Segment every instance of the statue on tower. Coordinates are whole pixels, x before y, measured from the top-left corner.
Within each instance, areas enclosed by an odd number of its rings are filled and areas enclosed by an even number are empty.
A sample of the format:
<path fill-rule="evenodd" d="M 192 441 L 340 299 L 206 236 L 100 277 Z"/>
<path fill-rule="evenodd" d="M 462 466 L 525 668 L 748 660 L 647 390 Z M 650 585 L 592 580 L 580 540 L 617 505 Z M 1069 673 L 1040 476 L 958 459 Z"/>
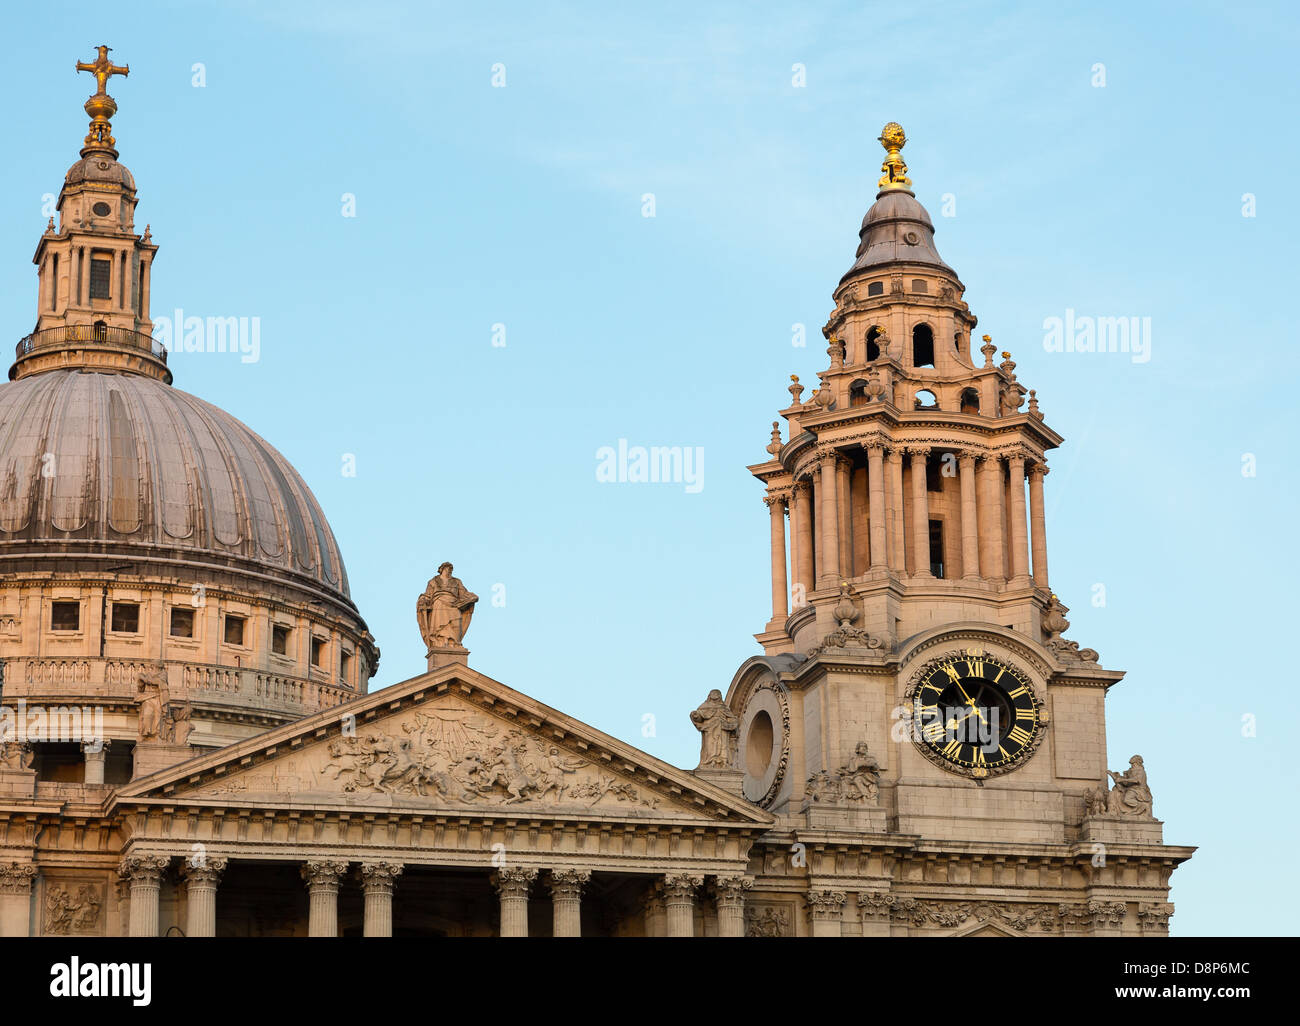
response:
<path fill-rule="evenodd" d="M 461 581 L 452 575 L 453 565 L 449 562 L 444 562 L 439 566 L 437 575 L 429 581 L 425 590 L 417 602 L 417 618 L 430 662 L 430 668 L 452 660 L 447 658 L 434 659 L 436 655 L 467 655 L 462 643 L 470 623 L 478 596 L 466 589 Z"/>
<path fill-rule="evenodd" d="M 691 721 L 701 733 L 701 749 L 700 768 L 731 770 L 735 767 L 738 749 L 739 718 L 724 701 L 720 690 L 714 688 L 703 703 L 690 714 Z"/>

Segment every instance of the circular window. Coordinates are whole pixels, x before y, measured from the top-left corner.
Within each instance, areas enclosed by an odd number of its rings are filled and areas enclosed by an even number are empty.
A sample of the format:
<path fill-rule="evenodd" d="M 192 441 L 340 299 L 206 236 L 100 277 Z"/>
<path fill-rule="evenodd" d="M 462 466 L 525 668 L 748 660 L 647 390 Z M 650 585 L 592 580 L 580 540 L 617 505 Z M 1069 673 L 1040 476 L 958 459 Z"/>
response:
<path fill-rule="evenodd" d="M 747 735 L 746 756 L 746 769 L 753 777 L 764 777 L 772 760 L 774 729 L 772 719 L 767 711 L 763 710 L 757 713 L 752 720 Z"/>
<path fill-rule="evenodd" d="M 109 204 L 102 202 L 98 202 L 93 205 L 92 210 L 96 216 L 107 216 L 111 214 L 111 208 Z"/>

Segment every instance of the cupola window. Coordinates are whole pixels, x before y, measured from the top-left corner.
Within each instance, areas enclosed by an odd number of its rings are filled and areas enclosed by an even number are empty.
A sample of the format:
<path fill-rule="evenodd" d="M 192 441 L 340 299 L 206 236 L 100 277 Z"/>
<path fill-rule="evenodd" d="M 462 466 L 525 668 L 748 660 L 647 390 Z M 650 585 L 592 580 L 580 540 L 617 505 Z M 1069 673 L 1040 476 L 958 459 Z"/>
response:
<path fill-rule="evenodd" d="M 944 571 L 945 567 L 943 545 L 943 520 L 929 520 L 930 571 L 934 577 L 942 579 L 945 575 Z"/>
<path fill-rule="evenodd" d="M 169 633 L 171 637 L 194 638 L 194 610 L 190 608 L 172 608 L 170 614 Z"/>
<path fill-rule="evenodd" d="M 882 281 L 870 282 L 868 288 L 868 296 L 879 296 L 884 294 L 884 284 Z"/>
<path fill-rule="evenodd" d="M 878 340 L 881 330 L 879 326 L 873 326 L 867 331 L 866 342 L 866 359 L 869 363 L 879 358 L 880 354 L 880 350 Z"/>
<path fill-rule="evenodd" d="M 290 627 L 280 624 L 274 624 L 272 630 L 272 653 L 280 655 L 287 655 L 290 633 Z"/>
<path fill-rule="evenodd" d="M 90 265 L 90 283 L 89 287 L 91 299 L 111 299 L 111 278 L 112 262 L 110 258 L 103 258 L 93 255 Z"/>
<path fill-rule="evenodd" d="M 915 293 L 928 293 L 928 287 L 927 282 L 923 279 L 914 279 L 912 282 L 912 291 Z"/>
<path fill-rule="evenodd" d="M 76 601 L 57 601 L 52 603 L 51 624 L 51 629 L 55 631 L 76 631 L 80 629 L 79 617 L 80 611 L 80 603 Z"/>
<path fill-rule="evenodd" d="M 224 622 L 224 640 L 226 644 L 241 646 L 245 644 L 244 638 L 245 634 L 245 618 L 241 616 L 227 615 Z"/>
<path fill-rule="evenodd" d="M 322 665 L 323 661 L 324 651 L 326 643 L 324 639 L 313 637 L 311 644 L 311 664 L 318 667 Z"/>
<path fill-rule="evenodd" d="M 960 412 L 964 414 L 978 414 L 980 410 L 979 392 L 973 388 L 967 388 L 961 393 L 960 402 Z"/>
<path fill-rule="evenodd" d="M 928 390 L 921 390 L 916 393 L 914 401 L 914 409 L 920 410 L 925 409 L 938 409 L 938 400 L 934 393 Z"/>
<path fill-rule="evenodd" d="M 139 633 L 139 603 L 116 602 L 112 603 L 111 630 L 115 632 L 128 633 Z"/>

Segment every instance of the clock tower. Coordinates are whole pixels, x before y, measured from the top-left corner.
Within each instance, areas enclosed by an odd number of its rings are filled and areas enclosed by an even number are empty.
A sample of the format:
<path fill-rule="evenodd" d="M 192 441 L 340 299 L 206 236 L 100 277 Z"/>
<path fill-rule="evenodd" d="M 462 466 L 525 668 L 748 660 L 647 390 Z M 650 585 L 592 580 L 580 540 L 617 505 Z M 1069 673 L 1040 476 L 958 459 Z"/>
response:
<path fill-rule="evenodd" d="M 863 221 L 855 260 L 834 291 L 835 307 L 825 327 L 828 363 L 811 392 L 793 376 L 789 401 L 773 426 L 767 461 L 748 468 L 765 485 L 771 528 L 772 617 L 756 637 L 765 653 L 742 664 L 726 698 L 740 722 L 739 755 L 744 796 L 778 816 L 781 827 L 755 856 L 751 914 L 773 932 L 828 934 L 1161 934 L 1168 931 L 1170 874 L 1195 849 L 1165 845 L 1140 756 L 1121 773 L 1107 769 L 1104 701 L 1124 673 L 1102 667 L 1098 653 L 1065 638 L 1067 609 L 1050 589 L 1044 502 L 1049 453 L 1063 440 L 1046 422 L 1035 393 L 1019 382 L 1016 363 L 985 334 L 974 352 L 976 323 L 961 280 L 935 248 L 933 223 L 911 188 L 902 126 L 890 123 L 879 137 L 886 153 L 876 199 Z"/>

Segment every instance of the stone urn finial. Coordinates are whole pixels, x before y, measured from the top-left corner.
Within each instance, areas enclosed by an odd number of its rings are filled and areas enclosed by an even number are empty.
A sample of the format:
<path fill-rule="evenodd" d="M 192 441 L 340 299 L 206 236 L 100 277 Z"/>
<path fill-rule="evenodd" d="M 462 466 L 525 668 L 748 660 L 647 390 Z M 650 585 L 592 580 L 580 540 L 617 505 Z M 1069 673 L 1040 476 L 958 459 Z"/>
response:
<path fill-rule="evenodd" d="M 993 356 L 996 351 L 996 346 L 993 345 L 991 335 L 986 334 L 981 337 L 985 345 L 981 345 L 981 352 L 985 359 L 984 368 L 993 368 Z"/>
<path fill-rule="evenodd" d="M 839 600 L 832 610 L 833 615 L 842 629 L 850 626 L 859 618 L 860 614 L 853 602 L 850 585 L 846 581 L 842 581 L 839 590 Z"/>
<path fill-rule="evenodd" d="M 801 404 L 801 396 L 805 386 L 800 385 L 798 375 L 791 374 L 790 379 L 792 383 L 788 388 L 792 396 L 792 404 L 797 406 Z"/>
<path fill-rule="evenodd" d="M 780 453 L 782 446 L 779 422 L 773 420 L 772 425 L 771 438 L 766 450 L 771 455 L 776 456 Z"/>

